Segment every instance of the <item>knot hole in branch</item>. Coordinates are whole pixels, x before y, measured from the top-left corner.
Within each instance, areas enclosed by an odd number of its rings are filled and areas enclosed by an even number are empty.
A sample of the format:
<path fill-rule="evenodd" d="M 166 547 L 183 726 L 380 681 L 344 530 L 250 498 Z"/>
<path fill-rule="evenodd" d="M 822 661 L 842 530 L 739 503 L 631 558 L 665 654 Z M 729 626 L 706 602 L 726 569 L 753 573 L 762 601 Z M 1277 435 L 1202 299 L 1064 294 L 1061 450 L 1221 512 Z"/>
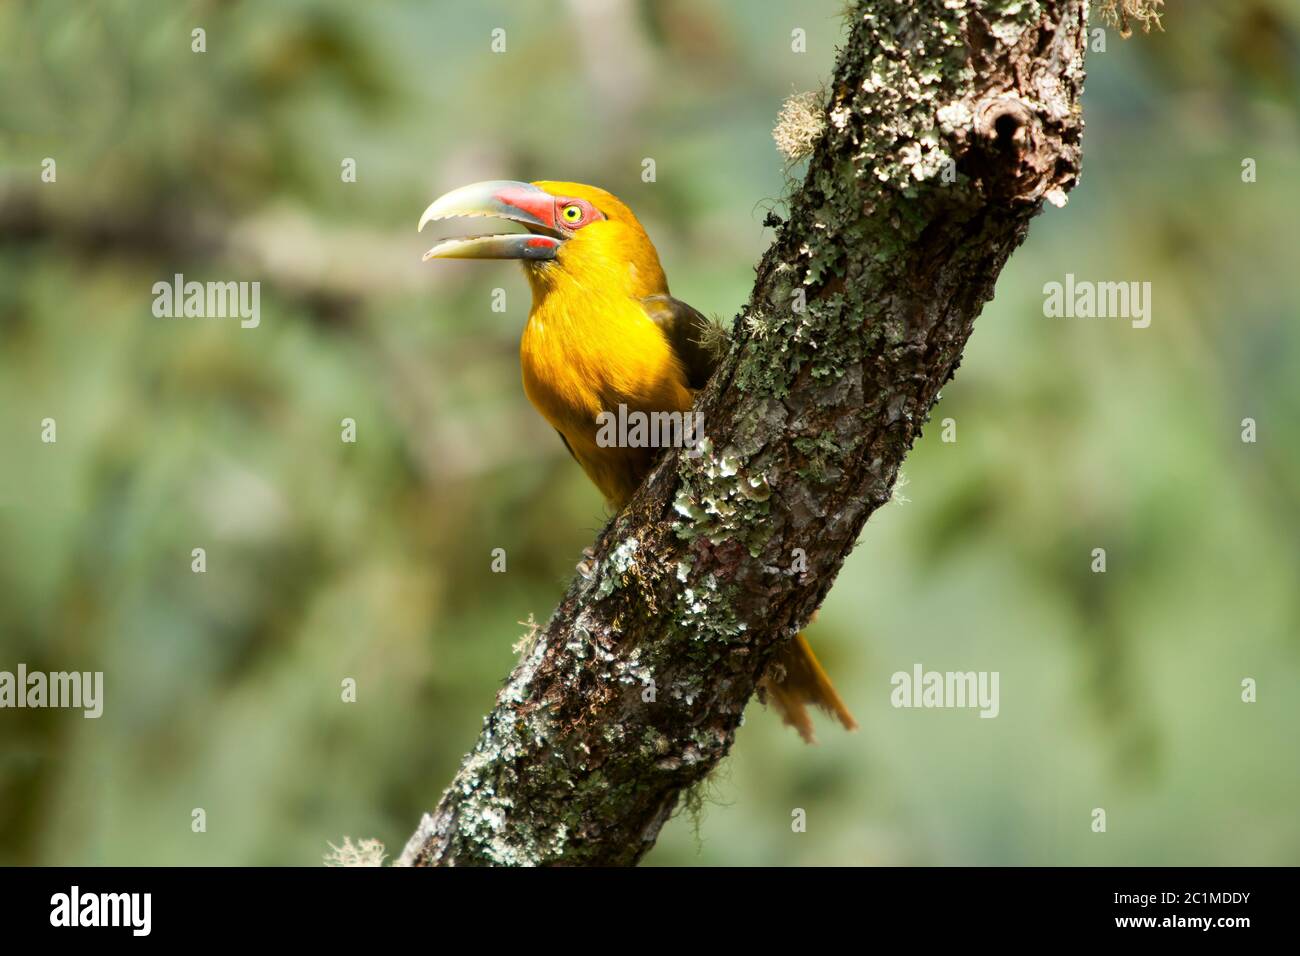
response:
<path fill-rule="evenodd" d="M 1035 118 L 1028 106 L 1018 97 L 1011 95 L 1003 95 L 982 100 L 976 107 L 975 122 L 977 136 L 987 149 L 1000 154 L 1008 161 L 1019 159 L 1024 152 L 1032 146 L 1032 134 Z"/>
<path fill-rule="evenodd" d="M 1026 137 L 1025 132 L 1026 128 L 1021 117 L 1011 111 L 998 114 L 993 123 L 993 136 L 994 144 L 998 150 L 1005 153 L 1018 152 L 1022 147 Z"/>
<path fill-rule="evenodd" d="M 987 196 L 1005 201 L 1034 201 L 1041 195 L 1046 174 L 1054 165 L 1042 155 L 1037 116 L 1022 99 L 1012 94 L 1003 94 L 979 100 L 974 111 L 973 133 L 966 152 L 959 162 L 961 170 L 979 181 Z"/>

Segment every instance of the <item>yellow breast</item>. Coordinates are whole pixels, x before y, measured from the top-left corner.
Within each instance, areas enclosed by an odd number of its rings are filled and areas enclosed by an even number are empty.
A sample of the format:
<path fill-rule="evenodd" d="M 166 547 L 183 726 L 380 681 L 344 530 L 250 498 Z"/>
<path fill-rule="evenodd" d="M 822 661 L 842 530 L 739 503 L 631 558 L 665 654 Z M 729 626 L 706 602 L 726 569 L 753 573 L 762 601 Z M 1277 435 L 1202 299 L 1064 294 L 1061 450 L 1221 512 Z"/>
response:
<path fill-rule="evenodd" d="M 646 314 L 639 301 L 619 294 L 581 293 L 562 294 L 554 290 L 536 299 L 521 341 L 521 364 L 524 389 L 531 403 L 564 437 L 576 459 L 613 507 L 622 507 L 659 454 L 658 448 L 602 447 L 597 440 L 601 412 L 618 413 L 620 404 L 629 412 L 689 411 L 693 399 L 680 362 L 658 327 Z"/>

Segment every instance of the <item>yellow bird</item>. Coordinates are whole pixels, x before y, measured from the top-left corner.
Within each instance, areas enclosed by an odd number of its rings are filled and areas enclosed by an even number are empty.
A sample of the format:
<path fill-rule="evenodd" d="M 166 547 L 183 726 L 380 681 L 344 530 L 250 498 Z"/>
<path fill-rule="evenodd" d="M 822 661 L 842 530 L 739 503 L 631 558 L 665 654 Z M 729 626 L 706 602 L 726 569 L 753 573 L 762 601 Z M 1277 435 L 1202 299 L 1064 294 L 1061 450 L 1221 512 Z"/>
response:
<path fill-rule="evenodd" d="M 687 413 L 712 372 L 716 359 L 699 341 L 709 321 L 690 306 L 672 297 L 655 248 L 631 210 L 613 195 L 593 186 L 564 182 L 485 181 L 444 194 L 427 207 L 420 221 L 420 231 L 430 221 L 464 217 L 490 217 L 522 224 L 529 232 L 444 239 L 426 253 L 424 259 L 520 259 L 532 290 L 532 306 L 520 345 L 523 386 L 529 401 L 557 431 L 569 451 L 615 511 L 626 504 L 663 449 L 599 441 L 601 413 L 615 415 L 622 405 L 628 414 Z M 783 650 L 762 685 L 784 721 L 811 743 L 812 725 L 804 704 L 820 706 L 849 730 L 857 727 L 802 634 Z"/>

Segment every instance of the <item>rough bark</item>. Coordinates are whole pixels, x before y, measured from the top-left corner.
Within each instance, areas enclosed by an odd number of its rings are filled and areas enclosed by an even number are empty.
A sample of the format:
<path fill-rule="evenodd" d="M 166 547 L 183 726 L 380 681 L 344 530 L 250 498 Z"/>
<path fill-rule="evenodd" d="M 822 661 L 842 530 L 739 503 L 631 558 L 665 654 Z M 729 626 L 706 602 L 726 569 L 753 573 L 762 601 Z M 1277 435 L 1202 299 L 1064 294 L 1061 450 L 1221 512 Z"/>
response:
<path fill-rule="evenodd" d="M 758 266 L 753 296 L 736 320 L 732 346 L 699 402 L 708 439 L 702 456 L 666 455 L 629 505 L 600 533 L 591 577 L 578 576 L 501 691 L 479 739 L 433 813 L 425 816 L 398 862 L 419 865 L 635 863 L 651 845 L 685 789 L 704 778 L 727 753 L 744 709 L 776 648 L 799 629 L 823 600 L 870 513 L 889 500 L 898 469 L 950 376 L 1001 268 L 1046 199 L 1060 206 L 1079 175 L 1086 0 L 859 0 L 850 11 L 852 27 L 826 95 L 825 128 L 773 244 Z"/>

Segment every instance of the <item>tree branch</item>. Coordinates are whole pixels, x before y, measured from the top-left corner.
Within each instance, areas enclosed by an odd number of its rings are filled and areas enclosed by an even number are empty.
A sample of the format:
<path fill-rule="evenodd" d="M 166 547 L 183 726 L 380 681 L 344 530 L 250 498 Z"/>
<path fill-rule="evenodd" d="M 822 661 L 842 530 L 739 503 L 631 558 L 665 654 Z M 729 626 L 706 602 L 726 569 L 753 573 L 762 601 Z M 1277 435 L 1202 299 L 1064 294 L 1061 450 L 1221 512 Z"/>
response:
<path fill-rule="evenodd" d="M 824 129 L 786 221 L 759 265 L 751 300 L 737 319 L 731 348 L 699 401 L 708 437 L 703 456 L 668 455 L 598 539 L 594 574 L 576 579 L 503 688 L 474 748 L 432 814 L 426 815 L 398 862 L 417 865 L 634 863 L 652 845 L 684 789 L 701 780 L 726 755 L 746 704 L 773 654 L 818 608 L 871 512 L 889 500 L 898 469 L 959 360 L 976 316 L 992 295 L 996 276 L 1046 198 L 1060 206 L 1079 175 L 1085 0 L 861 0 L 829 90 Z M 791 571 L 796 547 L 805 553 L 802 572 Z"/>

